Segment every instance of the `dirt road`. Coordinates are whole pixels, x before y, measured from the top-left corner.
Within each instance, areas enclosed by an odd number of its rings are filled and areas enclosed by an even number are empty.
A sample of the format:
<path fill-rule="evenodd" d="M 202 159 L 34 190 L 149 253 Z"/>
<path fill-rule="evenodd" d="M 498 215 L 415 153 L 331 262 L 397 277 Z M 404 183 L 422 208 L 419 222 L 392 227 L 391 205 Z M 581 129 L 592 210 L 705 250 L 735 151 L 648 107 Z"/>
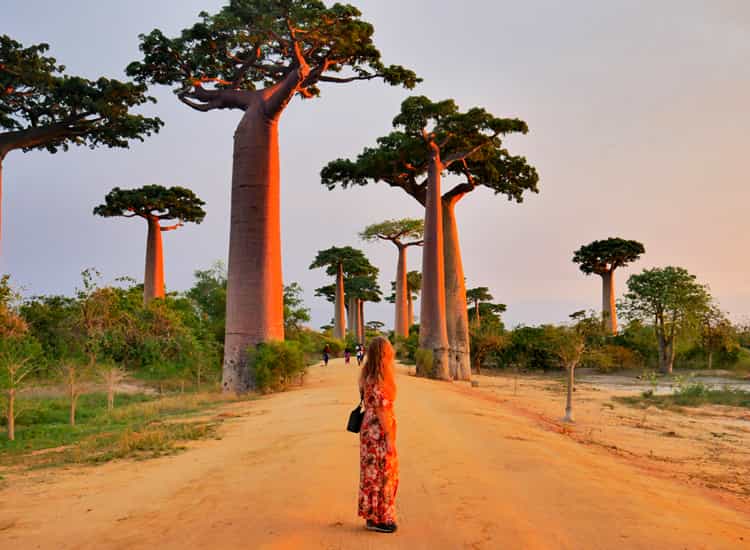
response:
<path fill-rule="evenodd" d="M 344 431 L 345 419 L 357 400 L 355 381 L 358 368 L 335 361 L 328 368 L 313 367 L 304 388 L 233 406 L 238 416 L 224 423 L 221 440 L 199 442 L 184 454 L 143 462 L 125 462 L 31 475 L 28 479 L 14 480 L 0 494 L 0 549 L 61 549 L 314 548 L 339 549 L 398 548 L 460 548 L 515 549 L 560 548 L 727 549 L 750 548 L 750 513 L 740 507 L 726 505 L 706 491 L 660 477 L 653 477 L 602 449 L 582 445 L 517 409 L 465 385 L 434 382 L 399 373 L 399 395 L 396 406 L 401 474 L 398 504 L 400 530 L 394 536 L 367 532 L 356 515 L 358 472 L 358 437 Z"/>

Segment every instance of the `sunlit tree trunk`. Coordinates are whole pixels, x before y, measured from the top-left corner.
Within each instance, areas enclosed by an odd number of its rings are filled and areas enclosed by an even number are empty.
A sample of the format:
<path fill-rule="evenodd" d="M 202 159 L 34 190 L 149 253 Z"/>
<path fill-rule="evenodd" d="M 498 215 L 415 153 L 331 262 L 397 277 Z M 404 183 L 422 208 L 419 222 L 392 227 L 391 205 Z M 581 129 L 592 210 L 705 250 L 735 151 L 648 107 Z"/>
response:
<path fill-rule="evenodd" d="M 345 297 L 344 282 L 343 267 L 340 263 L 337 268 L 337 274 L 335 296 L 334 330 L 334 338 L 344 339 L 346 336 L 346 318 Z"/>
<path fill-rule="evenodd" d="M 411 328 L 414 324 L 414 310 L 412 294 L 410 290 L 407 290 L 407 299 L 408 321 L 408 327 Z"/>
<path fill-rule="evenodd" d="M 263 101 L 257 101 L 248 107 L 235 132 L 234 141 L 230 226 L 226 325 L 223 373 L 223 390 L 241 393 L 253 388 L 254 383 L 247 368 L 247 348 L 262 342 L 284 339 L 283 300 L 280 225 L 280 189 L 278 131 L 278 116 L 268 116 Z"/>
<path fill-rule="evenodd" d="M 156 298 L 163 298 L 165 294 L 164 283 L 163 250 L 161 229 L 159 219 L 155 217 L 147 219 L 148 227 L 144 284 L 144 303 L 147 303 Z"/>
<path fill-rule="evenodd" d="M 573 419 L 572 399 L 574 384 L 575 369 L 575 365 L 568 365 L 567 370 L 568 379 L 567 382 L 567 392 L 565 414 L 564 421 L 569 422 L 573 422 L 574 418 Z"/>
<path fill-rule="evenodd" d="M 408 337 L 409 329 L 409 302 L 406 295 L 410 296 L 407 280 L 407 268 L 406 255 L 407 247 L 402 246 L 398 246 L 398 260 L 396 277 L 395 300 L 395 320 L 394 329 L 396 335 L 404 338 Z"/>
<path fill-rule="evenodd" d="M 455 212 L 455 205 L 459 197 L 455 197 L 449 200 L 442 200 L 442 213 L 444 236 L 446 319 L 449 348 L 449 371 L 452 378 L 460 380 L 471 380 L 471 370 L 469 329 L 465 282 Z"/>
<path fill-rule="evenodd" d="M 610 270 L 602 274 L 603 291 L 602 316 L 604 327 L 609 334 L 617 334 L 617 322 L 615 298 L 614 279 L 614 271 Z"/>
<path fill-rule="evenodd" d="M 448 349 L 448 338 L 446 322 L 444 241 L 442 211 L 441 186 L 442 164 L 437 146 L 433 145 L 432 157 L 429 168 L 425 208 L 424 241 L 422 264 L 422 274 L 423 280 L 421 301 L 419 347 L 432 353 L 432 376 L 437 379 L 450 380 Z"/>

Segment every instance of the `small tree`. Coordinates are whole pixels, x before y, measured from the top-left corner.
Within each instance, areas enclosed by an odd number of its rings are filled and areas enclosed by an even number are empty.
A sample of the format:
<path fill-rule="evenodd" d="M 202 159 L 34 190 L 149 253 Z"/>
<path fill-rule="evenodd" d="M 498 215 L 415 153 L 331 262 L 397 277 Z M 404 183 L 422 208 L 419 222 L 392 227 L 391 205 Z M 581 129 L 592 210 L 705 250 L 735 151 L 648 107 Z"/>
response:
<path fill-rule="evenodd" d="M 424 223 L 422 219 L 402 219 L 398 220 L 391 220 L 367 226 L 360 234 L 361 238 L 366 241 L 382 240 L 391 242 L 398 250 L 398 259 L 395 286 L 395 314 L 394 331 L 397 336 L 407 338 L 409 333 L 409 323 L 407 265 L 407 249 L 411 246 L 422 246 L 424 242 Z"/>
<path fill-rule="evenodd" d="M 303 288 L 297 282 L 293 282 L 284 287 L 284 309 L 285 331 L 288 336 L 292 336 L 300 330 L 302 323 L 310 322 L 310 309 L 305 307 L 302 297 Z"/>
<path fill-rule="evenodd" d="M 671 267 L 647 269 L 641 273 L 630 277 L 627 282 L 628 290 L 622 307 L 627 318 L 653 322 L 658 346 L 659 365 L 663 372 L 671 374 L 673 370 L 676 336 L 689 327 L 697 325 L 700 318 L 709 308 L 711 297 L 706 287 L 696 281 L 696 277 L 683 268 Z"/>
<path fill-rule="evenodd" d="M 6 35 L 0 35 L 0 197 L 2 193 L 2 175 L 3 161 L 8 153 L 15 150 L 27 151 L 44 149 L 52 153 L 68 149 L 70 145 L 84 145 L 94 148 L 101 146 L 127 148 L 131 139 L 141 140 L 157 131 L 163 123 L 158 119 L 132 114 L 131 109 L 154 99 L 146 95 L 146 86 L 101 77 L 94 81 L 64 74 L 65 68 L 53 58 L 43 55 L 50 48 L 46 43 L 26 47 Z"/>
<path fill-rule="evenodd" d="M 701 346 L 706 354 L 708 370 L 713 368 L 713 360 L 714 354 L 720 351 L 738 347 L 736 331 L 732 324 L 723 312 L 715 304 L 711 304 L 708 308 L 703 311 L 699 319 L 699 325 Z"/>
<path fill-rule="evenodd" d="M 481 326 L 474 323 L 471 329 L 471 353 L 473 361 L 477 374 L 481 374 L 481 368 L 486 359 L 493 354 L 499 354 L 508 345 L 509 341 L 508 336 L 502 332 L 501 327 L 488 324 Z"/>
<path fill-rule="evenodd" d="M 76 413 L 78 400 L 84 389 L 83 383 L 87 374 L 90 374 L 85 363 L 79 361 L 74 357 L 63 359 L 59 367 L 70 400 L 69 419 L 70 426 L 76 426 Z"/>
<path fill-rule="evenodd" d="M 626 266 L 639 258 L 646 251 L 642 243 L 632 240 L 626 240 L 619 238 L 610 238 L 605 240 L 598 240 L 582 247 L 574 253 L 573 262 L 579 264 L 580 270 L 587 275 L 596 274 L 602 278 L 603 283 L 602 322 L 612 335 L 617 333 L 617 320 L 615 300 L 614 272 L 617 268 Z"/>
<path fill-rule="evenodd" d="M 0 339 L 0 388 L 4 389 L 5 399 L 5 405 L 3 411 L 7 421 L 7 432 L 9 441 L 15 440 L 15 424 L 21 410 L 16 404 L 17 395 L 27 382 L 29 376 L 37 370 L 36 358 L 40 351 L 38 344 L 33 339 L 23 336 Z"/>
<path fill-rule="evenodd" d="M 473 302 L 474 306 L 474 320 L 477 326 L 481 326 L 481 318 L 479 306 L 480 302 L 491 302 L 494 298 L 489 292 L 489 287 L 477 287 L 466 290 L 466 295 L 467 301 Z"/>
<path fill-rule="evenodd" d="M 93 214 L 105 217 L 139 217 L 146 221 L 148 227 L 144 283 L 144 302 L 146 303 L 155 298 L 163 298 L 165 294 L 162 237 L 160 233 L 177 229 L 187 222 L 201 223 L 205 217 L 204 204 L 191 190 L 181 187 L 166 188 L 158 185 L 149 185 L 136 189 L 126 189 L 114 188 L 105 196 L 105 203 L 94 208 Z M 169 220 L 177 222 L 169 225 L 161 225 Z"/>
<path fill-rule="evenodd" d="M 124 369 L 111 362 L 104 362 L 99 365 L 98 371 L 100 378 L 105 385 L 107 393 L 107 407 L 108 413 L 111 413 L 114 408 L 114 400 L 117 387 L 126 377 L 126 373 Z"/>
<path fill-rule="evenodd" d="M 585 342 L 583 337 L 575 328 L 565 327 L 559 327 L 547 326 L 545 329 L 550 351 L 559 361 L 566 370 L 567 376 L 567 387 L 566 404 L 564 422 L 573 422 L 573 417 L 572 394 L 574 389 L 575 379 L 575 369 L 579 363 L 583 355 L 585 348 Z"/>

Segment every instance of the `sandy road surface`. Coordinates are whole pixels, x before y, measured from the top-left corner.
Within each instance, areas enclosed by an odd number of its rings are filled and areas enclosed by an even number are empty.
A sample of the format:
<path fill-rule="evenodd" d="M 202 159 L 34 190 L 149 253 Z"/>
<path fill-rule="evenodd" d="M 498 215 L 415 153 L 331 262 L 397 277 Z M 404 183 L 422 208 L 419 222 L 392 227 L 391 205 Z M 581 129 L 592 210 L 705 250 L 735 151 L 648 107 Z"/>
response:
<path fill-rule="evenodd" d="M 345 419 L 357 400 L 355 381 L 357 369 L 335 360 L 329 368 L 313 367 L 305 388 L 234 406 L 238 416 L 223 424 L 221 440 L 200 442 L 181 455 L 143 462 L 120 462 L 97 467 L 48 472 L 13 481 L 0 494 L 0 548 L 4 549 L 287 548 L 367 549 L 372 548 L 551 548 L 594 549 L 750 548 L 750 513 L 729 507 L 699 489 L 647 474 L 600 449 L 579 444 L 510 407 L 463 385 L 432 382 L 400 374 L 397 407 L 401 480 L 398 502 L 401 529 L 394 535 L 368 533 L 356 515 L 358 468 L 357 437 L 344 431 Z"/>

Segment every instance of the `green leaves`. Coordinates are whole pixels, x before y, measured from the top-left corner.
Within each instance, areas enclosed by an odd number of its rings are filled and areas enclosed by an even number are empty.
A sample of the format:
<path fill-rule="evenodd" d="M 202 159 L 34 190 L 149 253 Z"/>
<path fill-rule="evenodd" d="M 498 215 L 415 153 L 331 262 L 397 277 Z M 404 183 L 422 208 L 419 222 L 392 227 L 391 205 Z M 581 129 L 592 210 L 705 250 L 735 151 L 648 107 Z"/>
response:
<path fill-rule="evenodd" d="M 424 223 L 423 219 L 416 219 L 407 218 L 396 220 L 387 220 L 383 222 L 367 226 L 360 234 L 360 238 L 366 241 L 383 240 L 389 240 L 395 242 L 399 245 L 408 246 L 412 244 L 421 244 L 424 232 Z M 402 242 L 405 240 L 410 240 L 415 242 Z"/>
<path fill-rule="evenodd" d="M 368 301 L 379 301 L 382 293 L 377 282 L 378 268 L 373 266 L 361 250 L 348 247 L 333 247 L 319 252 L 309 269 L 326 267 L 326 274 L 333 277 L 337 276 L 339 264 L 341 265 L 344 276 L 345 294 Z M 335 298 L 335 285 L 328 285 L 315 290 L 315 295 L 324 297 L 329 301 L 333 302 Z"/>
<path fill-rule="evenodd" d="M 100 216 L 107 217 L 121 216 L 126 217 L 139 216 L 145 218 L 150 218 L 154 217 L 160 220 L 177 220 L 181 222 L 188 222 L 201 223 L 206 215 L 202 207 L 205 203 L 194 194 L 191 190 L 178 186 L 167 188 L 156 185 L 148 185 L 135 189 L 123 189 L 116 187 L 106 195 L 104 204 L 95 207 L 93 213 Z"/>
<path fill-rule="evenodd" d="M 524 157 L 511 155 L 503 145 L 503 137 L 515 133 L 527 133 L 527 123 L 515 118 L 499 118 L 480 108 L 474 108 L 462 113 L 453 100 L 433 101 L 423 96 L 408 97 L 402 104 L 400 113 L 393 120 L 395 131 L 378 139 L 375 147 L 366 148 L 355 160 L 337 159 L 327 164 L 321 171 L 321 182 L 330 189 L 379 182 L 401 188 L 424 204 L 425 185 L 423 180 L 426 176 L 431 156 L 431 146 L 438 146 L 443 166 L 450 173 L 464 177 L 465 181 L 444 194 L 444 198 L 456 197 L 471 191 L 480 185 L 490 188 L 497 194 L 505 194 L 510 201 L 522 202 L 525 192 L 537 192 L 538 174 Z"/>
<path fill-rule="evenodd" d="M 335 4 L 329 8 L 317 0 L 232 0 L 214 16 L 203 12 L 198 23 L 182 31 L 178 37 L 168 38 L 158 29 L 141 36 L 142 60 L 130 64 L 126 72 L 140 81 L 175 86 L 174 92 L 187 104 L 200 110 L 219 108 L 247 108 L 241 103 L 226 101 L 227 95 L 214 93 L 222 90 L 240 92 L 273 87 L 303 67 L 309 69 L 294 85 L 293 92 L 305 98 L 319 95 L 320 82 L 340 83 L 381 78 L 388 83 L 412 88 L 419 81 L 414 72 L 398 65 L 385 66 L 372 40 L 374 27 L 361 19 L 359 10 L 351 5 Z M 214 102 L 206 99 L 213 93 Z"/>
<path fill-rule="evenodd" d="M 130 139 L 141 139 L 158 131 L 163 124 L 160 120 L 130 113 L 132 108 L 154 100 L 146 94 L 146 85 L 101 78 L 94 81 L 64 74 L 65 67 L 57 64 L 54 58 L 43 55 L 49 48 L 46 43 L 26 47 L 6 35 L 0 35 L 0 128 L 7 131 L 0 134 L 0 156 L 14 149 L 46 149 L 53 153 L 61 149 L 66 150 L 71 144 L 88 146 L 94 148 L 101 145 L 126 148 Z"/>
<path fill-rule="evenodd" d="M 623 267 L 636 260 L 645 252 L 644 245 L 637 241 L 618 238 L 609 238 L 605 240 L 598 240 L 583 246 L 574 253 L 573 262 L 580 264 L 581 271 L 588 275 L 594 273 L 602 275 L 619 267 Z"/>

